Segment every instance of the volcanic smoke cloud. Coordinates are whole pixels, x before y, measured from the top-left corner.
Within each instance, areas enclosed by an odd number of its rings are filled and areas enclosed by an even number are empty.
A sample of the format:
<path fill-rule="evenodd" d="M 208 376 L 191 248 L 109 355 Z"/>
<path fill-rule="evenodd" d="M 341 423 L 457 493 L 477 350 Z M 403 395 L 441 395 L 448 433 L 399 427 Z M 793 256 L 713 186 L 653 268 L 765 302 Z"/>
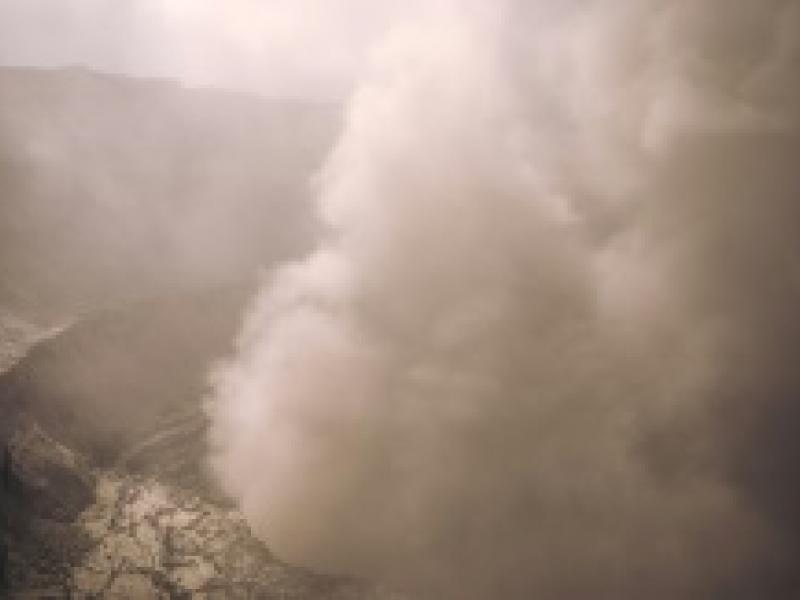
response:
<path fill-rule="evenodd" d="M 214 469 L 254 526 L 283 558 L 324 569 L 356 573 L 415 591 L 448 598 L 784 599 L 800 595 L 800 437 L 795 430 L 800 422 L 800 263 L 800 2 L 786 1 L 675 0 L 449 3 L 419 21 L 400 24 L 381 42 L 371 69 L 352 98 L 344 131 L 317 182 L 319 211 L 326 230 L 313 254 L 271 273 L 246 319 L 235 356 L 215 371 L 211 412 Z"/>

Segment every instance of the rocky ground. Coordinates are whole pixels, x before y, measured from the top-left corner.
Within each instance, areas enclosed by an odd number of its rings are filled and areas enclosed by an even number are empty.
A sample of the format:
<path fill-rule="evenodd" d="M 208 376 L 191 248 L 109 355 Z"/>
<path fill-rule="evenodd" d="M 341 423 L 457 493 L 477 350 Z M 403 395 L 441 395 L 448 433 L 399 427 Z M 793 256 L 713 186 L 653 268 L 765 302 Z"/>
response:
<path fill-rule="evenodd" d="M 265 545 L 251 534 L 248 526 L 237 510 L 207 501 L 191 491 L 166 485 L 153 479 L 119 472 L 90 470 L 79 457 L 30 424 L 16 433 L 11 443 L 16 462 L 13 489 L 5 496 L 4 511 L 8 520 L 5 544 L 8 550 L 7 596 L 14 598 L 231 598 L 363 600 L 396 597 L 367 584 L 351 578 L 322 575 L 286 564 L 273 556 Z"/>
<path fill-rule="evenodd" d="M 203 446 L 204 428 L 199 410 L 177 413 L 116 456 L 114 464 L 103 465 L 53 434 L 34 414 L 17 406 L 9 407 L 6 401 L 2 426 L 0 440 L 11 458 L 8 480 L 0 483 L 0 558 L 5 564 L 4 585 L 0 598 L 255 598 L 293 600 L 390 600 L 400 596 L 353 578 L 320 574 L 282 562 L 252 533 L 240 513 L 193 477 L 181 477 L 181 470 L 192 471 Z M 7 335 L 8 356 L 21 357 L 43 332 L 12 339 Z M 35 368 L 20 378 L 0 378 L 0 384 L 17 387 L 42 370 Z M 18 403 L 25 397 L 21 392 L 5 396 Z"/>
<path fill-rule="evenodd" d="M 0 306 L 0 373 L 7 370 L 23 357 L 28 348 L 48 333 L 47 329 L 35 325 L 15 315 L 6 309 Z"/>

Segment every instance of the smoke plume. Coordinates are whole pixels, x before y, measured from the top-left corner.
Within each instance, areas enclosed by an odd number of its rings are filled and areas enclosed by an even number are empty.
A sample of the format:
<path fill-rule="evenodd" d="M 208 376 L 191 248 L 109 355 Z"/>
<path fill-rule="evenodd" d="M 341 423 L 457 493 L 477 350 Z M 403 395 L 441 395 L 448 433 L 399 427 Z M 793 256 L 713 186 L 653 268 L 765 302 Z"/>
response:
<path fill-rule="evenodd" d="M 425 18 L 400 24 L 385 35 L 351 101 L 342 135 L 316 182 L 323 233 L 313 254 L 271 272 L 245 320 L 235 355 L 215 371 L 211 413 L 214 469 L 259 532 L 282 557 L 319 568 L 356 573 L 439 598 L 789 598 L 799 593 L 800 513 L 798 418 L 800 323 L 795 316 L 800 296 L 800 170 L 800 4 L 792 0 L 731 3 L 727 0 L 524 2 L 443 2 Z"/>

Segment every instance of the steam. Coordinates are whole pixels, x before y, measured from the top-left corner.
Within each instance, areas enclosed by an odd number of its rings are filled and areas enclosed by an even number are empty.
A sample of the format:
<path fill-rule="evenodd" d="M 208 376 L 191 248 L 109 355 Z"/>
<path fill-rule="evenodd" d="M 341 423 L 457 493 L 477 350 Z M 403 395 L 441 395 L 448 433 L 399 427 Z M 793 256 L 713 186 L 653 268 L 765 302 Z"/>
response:
<path fill-rule="evenodd" d="M 795 313 L 800 298 L 798 193 L 800 4 L 779 0 L 732 4 L 723 0 L 681 1 L 533 3 L 507 1 L 492 7 L 466 1 L 441 4 L 423 19 L 395 26 L 384 38 L 350 102 L 346 126 L 317 183 L 319 213 L 327 229 L 313 253 L 270 274 L 245 320 L 236 355 L 216 371 L 211 413 L 214 468 L 255 527 L 281 556 L 320 568 L 357 573 L 437 596 L 457 598 L 782 598 L 797 593 L 800 447 L 792 430 L 798 416 L 800 332 Z"/>

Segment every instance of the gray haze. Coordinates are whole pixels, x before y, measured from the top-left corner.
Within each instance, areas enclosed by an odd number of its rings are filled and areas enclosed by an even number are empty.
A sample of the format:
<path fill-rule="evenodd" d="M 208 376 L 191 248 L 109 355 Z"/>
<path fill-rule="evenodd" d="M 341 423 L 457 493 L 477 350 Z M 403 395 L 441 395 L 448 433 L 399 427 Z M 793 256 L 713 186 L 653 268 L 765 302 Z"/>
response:
<path fill-rule="evenodd" d="M 800 273 L 798 269 L 800 170 L 800 3 L 795 1 L 661 0 L 485 3 L 442 2 L 435 11 L 388 29 L 350 101 L 345 128 L 318 181 L 318 211 L 326 226 L 315 251 L 268 276 L 246 319 L 235 355 L 216 370 L 209 410 L 213 423 L 214 467 L 228 491 L 279 554 L 297 562 L 384 579 L 406 588 L 452 598 L 790 598 L 800 593 L 796 566 L 800 557 L 800 445 L 797 441 Z"/>
<path fill-rule="evenodd" d="M 127 0 L 123 3 L 110 3 L 104 0 L 3 0 L 0 4 L 0 64 L 49 67 L 80 65 L 104 72 L 177 79 L 191 86 L 213 86 L 280 97 L 340 98 L 347 93 L 364 64 L 369 50 L 392 23 L 429 11 L 440 2 L 416 0 L 393 4 L 371 0 L 204 0 Z"/>
<path fill-rule="evenodd" d="M 218 91 L 186 89 L 173 82 L 135 79 L 93 73 L 84 69 L 0 68 L 0 306 L 37 322 L 58 322 L 100 308 L 109 308 L 142 299 L 251 282 L 256 269 L 309 248 L 313 226 L 308 177 L 319 166 L 338 129 L 340 107 L 328 104 L 274 100 Z"/>
<path fill-rule="evenodd" d="M 133 431 L 139 415 L 158 415 L 162 396 L 193 403 L 208 354 L 219 351 L 242 294 L 258 269 L 300 256 L 267 273 L 246 315 L 234 354 L 215 368 L 209 408 L 213 471 L 262 536 L 280 557 L 326 570 L 354 573 L 434 596 L 456 599 L 527 598 L 780 599 L 800 596 L 799 374 L 800 228 L 800 3 L 796 0 L 499 0 L 418 0 L 396 8 L 378 1 L 136 0 L 120 4 L 89 0 L 1 0 L 0 10 L 0 219 L 0 315 L 48 323 L 147 297 L 159 308 L 121 329 L 115 312 L 107 313 L 93 354 L 78 331 L 21 376 L 53 422 L 86 443 L 110 443 Z M 84 398 L 90 428 L 61 423 L 74 398 Z M 343 128 L 316 177 L 340 127 L 338 106 L 317 102 L 351 93 Z M 218 87 L 304 101 L 272 100 L 197 87 Z"/>

